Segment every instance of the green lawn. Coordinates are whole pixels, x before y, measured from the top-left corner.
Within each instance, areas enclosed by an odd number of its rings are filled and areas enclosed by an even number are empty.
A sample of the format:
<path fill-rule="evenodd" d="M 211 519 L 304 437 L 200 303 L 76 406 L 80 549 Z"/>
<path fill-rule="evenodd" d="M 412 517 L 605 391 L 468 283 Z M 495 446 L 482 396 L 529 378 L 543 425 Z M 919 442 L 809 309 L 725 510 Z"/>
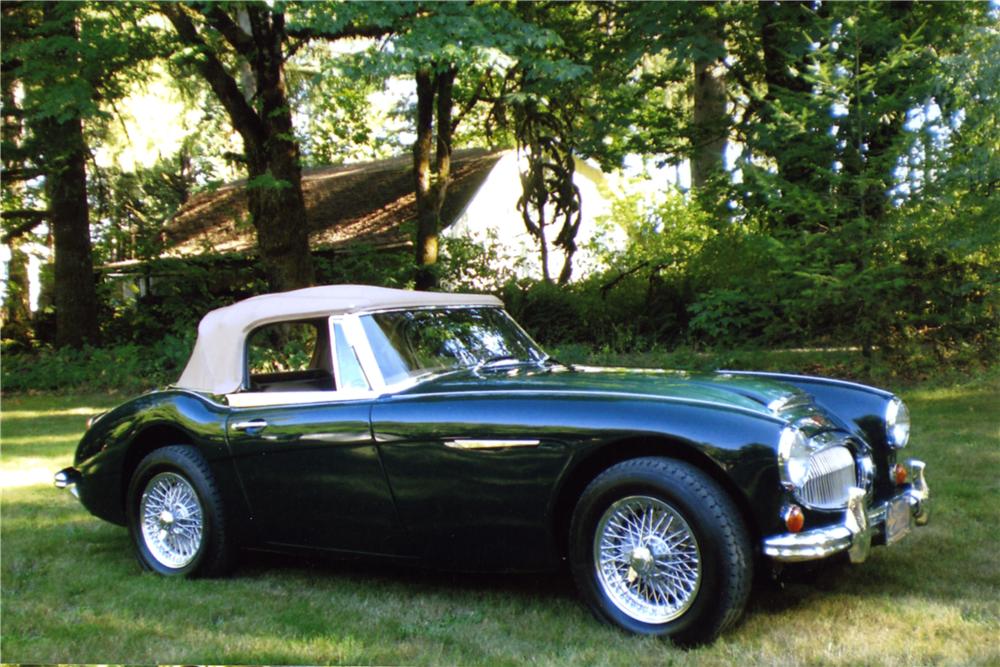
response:
<path fill-rule="evenodd" d="M 0 473 L 2 488 L 2 663 L 56 663 L 463 664 L 790 664 L 996 664 L 1000 662 L 1000 388 L 995 375 L 962 386 L 904 390 L 916 423 L 909 454 L 925 459 L 935 503 L 932 523 L 893 548 L 878 548 L 865 566 L 837 568 L 812 577 L 798 577 L 781 590 L 769 584 L 758 584 L 743 622 L 712 646 L 683 653 L 666 642 L 627 636 L 597 623 L 578 601 L 567 577 L 455 576 L 354 564 L 323 564 L 272 556 L 249 556 L 231 579 L 171 582 L 140 571 L 132 556 L 126 531 L 89 516 L 69 494 L 51 488 L 51 473 L 68 464 L 86 416 L 116 402 L 107 396 L 10 396 L 3 398 Z"/>

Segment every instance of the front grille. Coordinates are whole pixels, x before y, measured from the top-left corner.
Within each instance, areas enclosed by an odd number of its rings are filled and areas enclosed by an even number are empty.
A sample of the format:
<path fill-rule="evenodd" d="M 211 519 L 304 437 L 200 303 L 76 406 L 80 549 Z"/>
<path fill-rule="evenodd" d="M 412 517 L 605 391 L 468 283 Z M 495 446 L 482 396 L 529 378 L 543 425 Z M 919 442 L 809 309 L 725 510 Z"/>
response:
<path fill-rule="evenodd" d="M 858 484 L 854 458 L 849 450 L 842 446 L 834 446 L 822 450 L 811 456 L 807 479 L 799 491 L 799 499 L 805 504 L 818 509 L 835 509 L 845 507 L 847 503 L 849 490 Z"/>

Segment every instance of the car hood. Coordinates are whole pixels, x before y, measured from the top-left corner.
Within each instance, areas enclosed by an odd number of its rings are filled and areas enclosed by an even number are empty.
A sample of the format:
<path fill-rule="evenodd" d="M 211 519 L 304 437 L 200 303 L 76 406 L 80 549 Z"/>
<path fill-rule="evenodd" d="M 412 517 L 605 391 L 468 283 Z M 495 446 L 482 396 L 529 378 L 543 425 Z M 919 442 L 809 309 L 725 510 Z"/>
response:
<path fill-rule="evenodd" d="M 722 372 L 698 374 L 681 371 L 555 365 L 544 367 L 520 365 L 457 371 L 426 379 L 404 393 L 408 395 L 416 394 L 497 391 L 531 391 L 561 393 L 625 394 L 652 399 L 674 400 L 707 403 L 744 409 L 775 417 L 792 407 L 811 403 L 811 397 L 800 389 L 786 383 L 757 377 L 749 377 Z"/>

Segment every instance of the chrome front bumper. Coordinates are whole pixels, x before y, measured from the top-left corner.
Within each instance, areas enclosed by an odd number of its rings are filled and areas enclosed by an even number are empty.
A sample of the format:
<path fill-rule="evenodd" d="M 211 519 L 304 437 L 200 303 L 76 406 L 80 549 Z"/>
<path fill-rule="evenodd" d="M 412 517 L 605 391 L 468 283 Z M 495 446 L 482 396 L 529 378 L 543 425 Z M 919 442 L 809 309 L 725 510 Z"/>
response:
<path fill-rule="evenodd" d="M 79 498 L 79 493 L 77 488 L 77 484 L 81 475 L 79 471 L 71 466 L 56 473 L 54 477 L 54 484 L 56 488 L 67 489 L 74 497 Z"/>
<path fill-rule="evenodd" d="M 851 562 L 860 563 L 867 559 L 871 547 L 873 536 L 877 533 L 884 535 L 890 505 L 901 498 L 908 505 L 913 525 L 922 526 L 928 524 L 930 513 L 930 493 L 924 474 L 925 464 L 921 461 L 912 459 L 905 462 L 911 484 L 900 495 L 886 503 L 873 508 L 868 507 L 863 489 L 855 487 L 851 491 L 842 523 L 807 531 L 777 535 L 763 539 L 763 553 L 777 561 L 784 562 L 798 562 L 825 558 L 844 551 L 848 552 Z"/>

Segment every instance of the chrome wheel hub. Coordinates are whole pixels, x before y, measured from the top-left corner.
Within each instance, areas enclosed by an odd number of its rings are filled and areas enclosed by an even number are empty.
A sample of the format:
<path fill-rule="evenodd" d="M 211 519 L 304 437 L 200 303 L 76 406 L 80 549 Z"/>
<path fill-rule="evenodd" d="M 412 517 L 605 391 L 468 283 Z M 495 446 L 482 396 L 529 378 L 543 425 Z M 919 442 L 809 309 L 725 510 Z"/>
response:
<path fill-rule="evenodd" d="M 612 504 L 601 517 L 594 537 L 594 560 L 598 583 L 611 602 L 620 610 L 636 620 L 648 623 L 666 623 L 682 615 L 692 604 L 698 591 L 702 574 L 699 548 L 691 528 L 677 510 L 659 499 L 646 496 L 629 496 Z"/>
<path fill-rule="evenodd" d="M 638 575 L 648 575 L 652 573 L 655 568 L 655 560 L 650 550 L 643 545 L 634 549 L 631 553 L 629 558 L 630 566 Z"/>
<path fill-rule="evenodd" d="M 141 533 L 144 543 L 153 558 L 166 567 L 181 568 L 191 563 L 197 554 L 204 538 L 204 515 L 200 500 L 192 486 L 184 477 L 172 472 L 164 472 L 154 476 L 147 483 L 140 502 Z"/>

